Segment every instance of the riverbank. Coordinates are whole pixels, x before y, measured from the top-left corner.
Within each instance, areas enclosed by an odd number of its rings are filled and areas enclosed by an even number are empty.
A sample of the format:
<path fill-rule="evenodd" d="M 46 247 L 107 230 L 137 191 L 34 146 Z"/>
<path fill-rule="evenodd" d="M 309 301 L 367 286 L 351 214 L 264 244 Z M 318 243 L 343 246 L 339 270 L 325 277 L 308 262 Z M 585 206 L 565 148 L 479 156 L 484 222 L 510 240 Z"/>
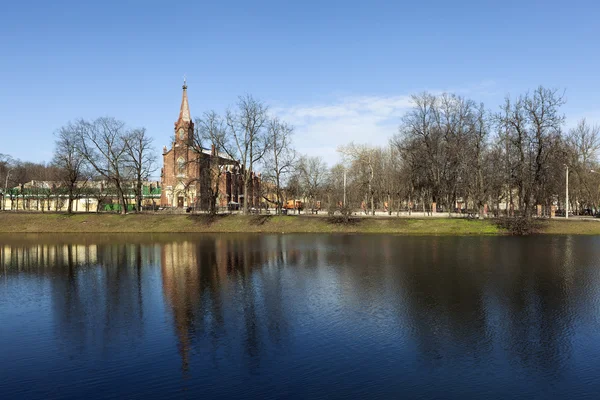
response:
<path fill-rule="evenodd" d="M 471 220 L 459 218 L 377 218 L 361 217 L 344 223 L 338 218 L 330 218 L 322 216 L 280 216 L 260 215 L 256 216 L 228 215 L 217 216 L 197 215 L 132 214 L 123 216 L 114 214 L 76 214 L 72 215 L 48 213 L 23 213 L 1 212 L 0 217 L 0 232 L 5 233 L 182 233 L 190 232 L 225 233 L 377 233 L 413 235 L 501 235 L 509 233 L 501 228 L 492 220 Z M 600 221 L 592 220 L 554 220 L 542 222 L 539 229 L 539 234 L 600 234 Z"/>

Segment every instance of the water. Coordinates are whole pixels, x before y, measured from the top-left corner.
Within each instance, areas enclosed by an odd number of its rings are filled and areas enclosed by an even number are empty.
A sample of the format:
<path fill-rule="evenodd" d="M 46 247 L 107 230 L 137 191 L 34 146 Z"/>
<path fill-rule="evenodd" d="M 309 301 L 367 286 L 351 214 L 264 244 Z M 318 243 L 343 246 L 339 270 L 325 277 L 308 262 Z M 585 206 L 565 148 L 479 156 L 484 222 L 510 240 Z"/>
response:
<path fill-rule="evenodd" d="M 74 236 L 2 235 L 0 239 L 0 399 L 59 398 L 248 398 L 345 398 L 523 398 L 597 398 L 600 391 L 600 239 L 595 237 L 415 237 L 352 235 L 148 235 Z"/>

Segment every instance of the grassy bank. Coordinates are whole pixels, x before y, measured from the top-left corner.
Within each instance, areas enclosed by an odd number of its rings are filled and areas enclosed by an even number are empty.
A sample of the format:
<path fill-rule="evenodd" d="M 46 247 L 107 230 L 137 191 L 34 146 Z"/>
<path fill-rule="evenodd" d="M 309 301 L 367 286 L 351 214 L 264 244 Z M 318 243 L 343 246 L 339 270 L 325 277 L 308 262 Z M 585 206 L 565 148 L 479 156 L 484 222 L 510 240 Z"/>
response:
<path fill-rule="evenodd" d="M 76 214 L 71 216 L 63 214 L 20 213 L 4 212 L 0 214 L 0 232 L 9 233 L 132 233 L 144 232 L 153 233 L 190 232 L 243 232 L 284 233 L 381 233 L 415 235 L 495 235 L 508 233 L 490 220 L 477 220 L 434 218 L 424 219 L 414 218 L 359 218 L 343 224 L 340 220 L 321 216 L 252 216 L 230 215 L 211 217 L 204 215 L 190 215 L 132 214 L 124 216 L 112 214 Z M 561 221 L 555 220 L 546 222 L 541 225 L 540 233 L 557 234 L 600 234 L 600 221 Z"/>

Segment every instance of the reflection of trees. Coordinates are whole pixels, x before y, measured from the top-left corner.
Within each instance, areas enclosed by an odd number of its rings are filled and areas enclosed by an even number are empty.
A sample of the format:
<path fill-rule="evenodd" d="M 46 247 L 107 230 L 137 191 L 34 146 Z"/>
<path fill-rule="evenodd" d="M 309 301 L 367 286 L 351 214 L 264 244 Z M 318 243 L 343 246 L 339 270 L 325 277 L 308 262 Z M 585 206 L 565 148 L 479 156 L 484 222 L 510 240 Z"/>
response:
<path fill-rule="evenodd" d="M 503 249 L 497 249 L 494 256 L 497 266 L 504 266 L 505 270 L 503 274 L 495 274 L 496 280 L 493 291 L 503 317 L 502 325 L 497 327 L 497 334 L 508 348 L 513 362 L 518 362 L 521 366 L 547 370 L 557 374 L 564 363 L 570 356 L 571 348 L 571 336 L 573 332 L 572 318 L 575 311 L 571 307 L 577 296 L 572 291 L 573 259 L 567 242 L 571 239 L 564 237 L 556 238 L 538 238 L 530 240 L 517 240 L 513 238 L 506 238 Z"/>
<path fill-rule="evenodd" d="M 575 323 L 579 329 L 596 327 L 597 275 L 597 252 L 593 238 L 545 237 L 518 238 L 504 237 L 415 237 L 332 235 L 188 235 L 180 237 L 109 239 L 73 238 L 2 241 L 0 248 L 0 270 L 8 279 L 21 274 L 47 276 L 57 334 L 84 350 L 136 344 L 136 338 L 144 334 L 144 317 L 156 310 L 149 310 L 147 269 L 160 263 L 163 295 L 174 322 L 184 371 L 191 371 L 194 363 L 209 363 L 211 368 L 240 359 L 252 370 L 259 367 L 262 358 L 288 346 L 299 309 L 311 318 L 328 313 L 345 318 L 340 326 L 354 330 L 376 325 L 414 345 L 419 362 L 436 365 L 459 360 L 476 366 L 485 359 L 503 357 L 518 370 L 542 370 L 547 375 L 557 374 L 572 354 L 571 343 Z M 315 319 L 326 330 L 326 321 Z"/>
<path fill-rule="evenodd" d="M 97 246 L 93 245 L 77 244 L 51 243 L 49 244 L 12 244 L 0 245 L 0 266 L 5 269 L 7 274 L 17 274 L 21 272 L 41 274 L 60 274 L 62 267 L 72 264 L 87 264 L 96 262 L 97 252 Z"/>
<path fill-rule="evenodd" d="M 140 244 L 96 244 L 83 242 L 79 244 L 70 244 L 60 240 L 51 238 L 35 243 L 13 243 L 0 246 L 0 267 L 9 275 L 26 274 L 49 275 L 50 293 L 57 335 L 75 344 L 82 351 L 88 346 L 99 346 L 106 349 L 108 345 L 119 345 L 119 341 L 131 342 L 143 334 L 143 318 L 142 277 L 144 267 L 153 264 L 156 258 L 153 247 Z"/>
<path fill-rule="evenodd" d="M 508 360 L 524 368 L 547 369 L 553 372 L 560 370 L 562 362 L 569 357 L 572 328 L 572 302 L 570 270 L 573 261 L 567 259 L 564 243 L 551 243 L 547 238 L 428 238 L 405 240 L 403 245 L 396 245 L 402 273 L 400 283 L 405 295 L 410 324 L 415 330 L 414 339 L 427 360 L 442 355 L 449 357 L 472 357 L 475 361 L 494 347 L 506 349 Z M 567 238 L 557 238 L 561 242 Z"/>
<path fill-rule="evenodd" d="M 422 360 L 437 362 L 442 356 L 451 358 L 471 357 L 489 352 L 490 348 L 486 331 L 486 311 L 483 302 L 485 287 L 484 283 L 486 254 L 485 239 L 469 238 L 466 243 L 460 239 L 433 237 L 431 238 L 412 238 L 394 246 L 399 262 L 399 285 L 405 293 L 403 296 L 410 325 L 414 330 L 413 338 L 423 356 Z"/>
<path fill-rule="evenodd" d="M 579 309 L 594 302 L 590 299 L 582 301 L 582 296 L 590 293 L 585 280 L 594 279 L 591 268 L 580 267 L 596 265 L 596 253 L 584 245 L 573 246 L 581 241 L 566 237 L 499 238 L 479 237 L 460 238 L 426 237 L 329 236 L 326 240 L 325 263 L 336 266 L 338 285 L 342 290 L 339 301 L 349 310 L 361 310 L 373 314 L 386 307 L 385 302 L 395 310 L 396 317 L 389 315 L 386 321 L 399 323 L 398 329 L 409 334 L 411 341 L 415 343 L 422 362 L 444 363 L 448 357 L 478 363 L 495 349 L 506 349 L 506 358 L 524 368 L 545 368 L 553 372 L 559 371 L 571 352 L 570 342 L 573 331 L 573 318 Z"/>
<path fill-rule="evenodd" d="M 162 257 L 163 290 L 166 300 L 172 309 L 184 371 L 189 370 L 190 356 L 200 344 L 210 344 L 209 354 L 215 356 L 219 349 L 232 352 L 235 345 L 232 341 L 239 331 L 243 336 L 243 350 L 251 363 L 258 363 L 262 345 L 269 336 L 274 343 L 279 342 L 285 319 L 277 299 L 282 297 L 281 287 L 278 283 L 281 261 L 284 257 L 276 236 L 204 236 L 188 241 L 168 243 L 162 246 Z M 214 358 L 210 361 L 215 365 L 219 362 Z"/>

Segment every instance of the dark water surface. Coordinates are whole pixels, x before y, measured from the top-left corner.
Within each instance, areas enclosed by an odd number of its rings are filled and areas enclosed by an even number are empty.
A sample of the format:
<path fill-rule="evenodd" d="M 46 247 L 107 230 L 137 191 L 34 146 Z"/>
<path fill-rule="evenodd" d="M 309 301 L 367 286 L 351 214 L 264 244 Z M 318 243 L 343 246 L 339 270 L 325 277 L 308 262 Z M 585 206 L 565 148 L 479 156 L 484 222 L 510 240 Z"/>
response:
<path fill-rule="evenodd" d="M 329 398 L 443 398 L 600 399 L 600 237 L 413 237 L 350 235 L 283 235 L 52 236 L 0 235 L 0 399 L 97 398 Z"/>

